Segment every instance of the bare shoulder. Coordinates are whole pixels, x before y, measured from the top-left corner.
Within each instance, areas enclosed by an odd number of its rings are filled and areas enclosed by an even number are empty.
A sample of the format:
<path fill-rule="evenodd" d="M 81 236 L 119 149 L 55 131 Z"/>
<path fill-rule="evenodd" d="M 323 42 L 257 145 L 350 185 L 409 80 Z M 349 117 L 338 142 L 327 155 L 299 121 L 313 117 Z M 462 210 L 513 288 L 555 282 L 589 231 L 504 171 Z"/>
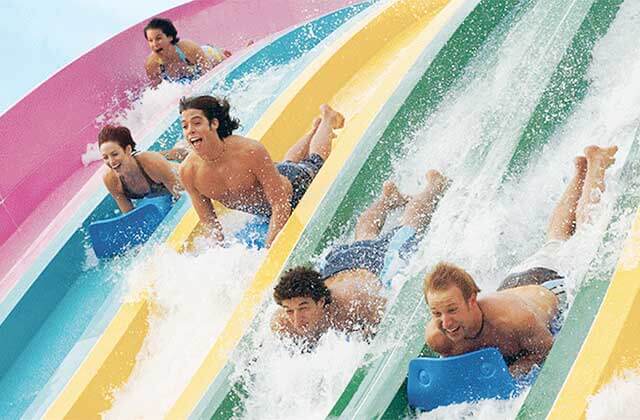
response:
<path fill-rule="evenodd" d="M 123 191 L 121 182 L 117 175 L 111 170 L 108 170 L 103 176 L 103 181 L 105 185 L 110 192 L 119 192 Z"/>
<path fill-rule="evenodd" d="M 263 159 L 270 154 L 264 145 L 256 140 L 245 137 L 233 135 L 225 138 L 225 142 L 229 144 L 234 148 L 234 152 L 242 155 L 243 158 Z"/>
<path fill-rule="evenodd" d="M 193 52 L 194 51 L 199 51 L 201 48 L 199 44 L 191 40 L 187 39 L 182 39 L 178 42 L 178 46 L 185 52 L 189 51 Z"/>
<path fill-rule="evenodd" d="M 136 157 L 141 164 L 146 165 L 152 165 L 165 164 L 166 160 L 160 153 L 151 151 L 145 151 L 136 154 Z"/>

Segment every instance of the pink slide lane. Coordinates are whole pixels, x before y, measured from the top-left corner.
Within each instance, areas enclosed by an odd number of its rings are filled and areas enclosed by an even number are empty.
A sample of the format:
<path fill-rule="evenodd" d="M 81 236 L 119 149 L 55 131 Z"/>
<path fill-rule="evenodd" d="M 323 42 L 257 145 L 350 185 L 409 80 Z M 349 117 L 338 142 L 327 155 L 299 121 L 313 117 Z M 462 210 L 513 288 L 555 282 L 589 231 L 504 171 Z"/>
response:
<path fill-rule="evenodd" d="M 144 21 L 119 34 L 82 56 L 47 80 L 0 117 L 0 165 L 3 175 L 0 180 L 0 302 L 64 226 L 65 217 L 73 215 L 85 200 L 77 194 L 83 189 L 96 190 L 86 182 L 96 183 L 94 175 L 100 166 L 98 162 L 84 168 L 81 159 L 87 144 L 95 141 L 99 128 L 96 118 L 127 107 L 131 102 L 131 92 L 138 92 L 145 87 L 146 81 L 143 64 L 149 50 L 143 37 Z M 251 40 L 258 40 L 296 24 L 357 2 L 357 0 L 197 0 L 160 14 L 173 20 L 181 36 L 201 42 L 208 42 L 232 51 L 239 51 Z"/>

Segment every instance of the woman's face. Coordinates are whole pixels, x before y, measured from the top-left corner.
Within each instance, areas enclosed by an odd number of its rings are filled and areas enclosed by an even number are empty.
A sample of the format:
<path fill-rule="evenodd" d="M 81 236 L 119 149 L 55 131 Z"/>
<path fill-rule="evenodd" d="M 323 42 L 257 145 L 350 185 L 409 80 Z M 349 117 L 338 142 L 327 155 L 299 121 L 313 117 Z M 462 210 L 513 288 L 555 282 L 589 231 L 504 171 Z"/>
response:
<path fill-rule="evenodd" d="M 161 29 L 148 29 L 146 32 L 147 41 L 151 51 L 161 55 L 168 50 L 171 45 L 172 37 L 169 37 L 163 33 Z"/>
<path fill-rule="evenodd" d="M 119 173 L 123 169 L 122 164 L 128 160 L 131 156 L 131 146 L 126 146 L 126 148 L 122 148 L 117 142 L 113 141 L 107 141 L 100 146 L 100 150 L 104 163 L 110 168 Z"/>

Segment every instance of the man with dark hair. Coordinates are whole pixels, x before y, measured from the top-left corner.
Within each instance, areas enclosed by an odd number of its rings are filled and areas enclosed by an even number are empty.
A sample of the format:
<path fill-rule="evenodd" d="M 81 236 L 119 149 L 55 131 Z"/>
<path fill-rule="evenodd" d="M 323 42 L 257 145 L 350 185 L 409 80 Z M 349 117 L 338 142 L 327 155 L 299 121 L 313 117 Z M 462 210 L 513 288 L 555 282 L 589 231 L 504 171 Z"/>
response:
<path fill-rule="evenodd" d="M 311 131 L 300 139 L 286 154 L 284 161 L 276 165 L 263 145 L 257 141 L 232 134 L 238 127 L 238 121 L 229 117 L 229 102 L 210 96 L 202 96 L 181 100 L 180 105 L 184 137 L 196 153 L 190 153 L 180 167 L 180 177 L 206 232 L 212 234 L 219 242 L 224 239 L 219 221 L 216 216 L 211 200 L 217 200 L 227 207 L 270 219 L 266 241 L 267 247 L 271 244 L 299 202 L 331 151 L 331 141 L 335 136 L 333 130 L 344 127 L 344 117 L 327 105 L 320 106 L 320 117 L 315 120 Z"/>
<path fill-rule="evenodd" d="M 355 229 L 356 242 L 335 247 L 326 255 L 324 265 L 319 272 L 305 267 L 294 268 L 283 275 L 274 291 L 275 302 L 282 307 L 275 316 L 272 327 L 276 332 L 303 339 L 312 345 L 329 328 L 349 333 L 360 332 L 367 339 L 373 335 L 382 317 L 386 300 L 383 291 L 399 267 L 415 250 L 430 221 L 432 215 L 448 184 L 448 180 L 439 172 L 433 170 L 426 172 L 427 186 L 417 195 L 411 197 L 403 196 L 392 182 L 385 183 L 381 197 L 374 201 L 359 218 Z M 382 230 L 389 213 L 401 207 L 405 207 L 398 226 L 383 234 Z"/>
<path fill-rule="evenodd" d="M 275 332 L 289 336 L 297 340 L 302 340 L 307 346 L 313 346 L 322 335 L 329 329 L 350 333 L 359 332 L 366 339 L 371 337 L 382 316 L 387 299 L 379 294 L 379 284 L 363 279 L 358 282 L 347 282 L 332 284 L 328 287 L 319 272 L 309 268 L 297 267 L 284 273 L 274 291 L 274 299 L 282 307 L 276 314 L 272 322 L 272 328 Z"/>
<path fill-rule="evenodd" d="M 458 355 L 487 347 L 495 347 L 500 350 L 513 376 L 525 375 L 536 365 L 541 365 L 553 345 L 553 335 L 560 327 L 561 313 L 566 307 L 566 292 L 564 288 L 560 252 L 563 243 L 589 222 L 591 208 L 598 202 L 605 187 L 604 181 L 605 171 L 615 160 L 616 146 L 605 148 L 590 146 L 585 149 L 585 155 L 575 159 L 576 172 L 552 214 L 547 233 L 547 243 L 535 254 L 513 269 L 496 292 L 478 297 L 479 289 L 471 275 L 453 264 L 439 263 L 425 279 L 424 294 L 432 316 L 426 327 L 425 336 L 426 343 L 436 352 L 444 356 Z"/>

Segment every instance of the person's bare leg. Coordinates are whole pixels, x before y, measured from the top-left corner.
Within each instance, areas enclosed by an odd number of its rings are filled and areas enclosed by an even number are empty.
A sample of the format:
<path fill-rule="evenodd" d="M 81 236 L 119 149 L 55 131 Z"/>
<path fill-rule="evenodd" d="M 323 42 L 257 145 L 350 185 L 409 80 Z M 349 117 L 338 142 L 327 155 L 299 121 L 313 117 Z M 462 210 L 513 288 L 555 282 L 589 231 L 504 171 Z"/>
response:
<path fill-rule="evenodd" d="M 320 107 L 321 117 L 321 121 L 310 141 L 309 148 L 309 154 L 318 154 L 323 160 L 327 159 L 331 151 L 331 141 L 335 136 L 333 130 L 342 128 L 344 125 L 344 117 L 338 111 L 333 110 L 329 105 L 325 104 Z"/>
<path fill-rule="evenodd" d="M 379 234 L 383 227 L 387 217 L 390 212 L 395 209 L 406 205 L 408 198 L 400 193 L 396 185 L 392 181 L 387 181 L 383 186 L 383 191 L 381 196 L 375 201 L 359 216 L 355 230 L 355 236 L 356 240 L 366 240 L 375 239 Z"/>
<path fill-rule="evenodd" d="M 427 185 L 425 189 L 420 193 L 412 197 L 408 202 L 400 222 L 400 226 L 409 226 L 414 228 L 417 233 L 422 233 L 428 225 L 438 203 L 449 184 L 449 179 L 436 170 L 429 170 L 426 175 Z"/>
<path fill-rule="evenodd" d="M 605 189 L 604 177 L 606 169 L 610 167 L 615 161 L 615 154 L 618 149 L 617 145 L 605 148 L 594 146 L 589 146 L 584 150 L 587 161 L 587 169 L 584 182 L 583 189 L 576 211 L 576 228 L 580 228 L 583 225 L 590 222 L 590 214 L 592 207 L 600 201 L 601 196 Z"/>
<path fill-rule="evenodd" d="M 547 231 L 547 240 L 557 240 L 566 241 L 574 234 L 576 223 L 576 211 L 579 200 L 582 194 L 583 186 L 587 169 L 587 159 L 583 156 L 579 156 L 574 159 L 575 169 L 575 173 L 573 177 L 555 208 L 550 219 Z"/>
<path fill-rule="evenodd" d="M 308 157 L 309 153 L 309 147 L 311 139 L 317 130 L 321 122 L 321 117 L 316 117 L 313 122 L 311 130 L 303 136 L 289 149 L 285 155 L 284 159 L 288 161 L 299 162 Z"/>

